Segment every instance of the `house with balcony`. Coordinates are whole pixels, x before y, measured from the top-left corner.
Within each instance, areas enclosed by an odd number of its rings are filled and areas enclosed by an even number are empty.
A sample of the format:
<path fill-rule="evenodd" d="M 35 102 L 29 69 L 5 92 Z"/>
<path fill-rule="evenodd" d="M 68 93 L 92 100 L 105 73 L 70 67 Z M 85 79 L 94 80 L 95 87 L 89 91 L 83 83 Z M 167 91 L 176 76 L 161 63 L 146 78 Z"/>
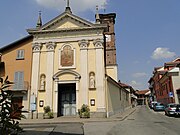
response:
<path fill-rule="evenodd" d="M 149 89 L 152 91 L 153 95 L 152 95 L 155 101 L 161 102 L 165 104 L 171 103 L 175 103 L 179 104 L 180 102 L 180 90 L 179 92 L 180 86 L 180 72 L 179 68 L 180 62 L 180 58 L 176 58 L 176 59 L 170 62 L 164 63 L 164 66 L 156 68 L 154 68 L 153 75 L 148 82 L 149 84 Z"/>
<path fill-rule="evenodd" d="M 25 37 L 1 48 L 0 49 L 1 56 L 0 71 L 0 77 L 5 78 L 8 76 L 8 80 L 14 83 L 11 87 L 7 88 L 10 90 L 12 90 L 13 94 L 12 102 L 14 105 L 23 106 L 24 106 L 23 110 L 28 111 L 29 111 L 30 90 L 31 71 L 32 51 L 32 36 L 27 36 Z M 24 114 L 27 116 L 28 118 L 28 114 Z"/>

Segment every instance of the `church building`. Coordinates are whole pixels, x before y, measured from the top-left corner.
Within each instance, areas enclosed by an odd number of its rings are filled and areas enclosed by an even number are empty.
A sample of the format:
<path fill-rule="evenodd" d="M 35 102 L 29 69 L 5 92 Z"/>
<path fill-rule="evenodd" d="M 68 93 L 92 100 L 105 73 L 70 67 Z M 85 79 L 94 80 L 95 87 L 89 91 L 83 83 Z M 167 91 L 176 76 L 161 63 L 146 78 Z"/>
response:
<path fill-rule="evenodd" d="M 25 53 L 31 53 L 31 61 L 29 61 L 31 66 L 31 71 L 27 72 L 31 74 L 30 85 L 27 97 L 29 97 L 27 102 L 25 97 L 22 102 L 30 113 L 29 117 L 34 118 L 43 118 L 44 107 L 49 106 L 55 117 L 66 116 L 78 116 L 78 109 L 80 109 L 83 104 L 88 105 L 90 109 L 90 117 L 108 117 L 114 114 L 122 111 L 126 108 L 130 106 L 130 91 L 126 90 L 118 83 L 116 55 L 115 36 L 114 27 L 116 15 L 115 13 L 103 14 L 98 14 L 98 8 L 95 17 L 95 23 L 90 22 L 75 15 L 72 12 L 68 2 L 64 12 L 45 24 L 42 24 L 41 15 L 40 13 L 37 23 L 36 28 L 31 28 L 26 31 L 29 33 L 28 39 L 31 38 L 31 42 L 26 45 L 32 47 Z M 26 105 L 28 101 L 29 105 Z"/>

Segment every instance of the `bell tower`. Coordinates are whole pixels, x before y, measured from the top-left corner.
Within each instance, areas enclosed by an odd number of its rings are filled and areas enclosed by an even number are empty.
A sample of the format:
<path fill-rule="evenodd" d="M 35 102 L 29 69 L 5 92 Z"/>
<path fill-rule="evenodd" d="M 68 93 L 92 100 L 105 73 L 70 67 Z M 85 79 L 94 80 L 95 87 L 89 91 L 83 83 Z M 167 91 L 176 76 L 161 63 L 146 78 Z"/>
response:
<path fill-rule="evenodd" d="M 106 32 L 104 32 L 104 33 L 106 40 L 105 56 L 106 60 L 105 63 L 106 61 L 106 66 L 113 65 L 117 65 L 116 58 L 116 53 L 115 38 L 115 34 L 114 27 L 116 15 L 115 13 L 112 13 L 108 14 L 99 14 L 100 20 L 101 23 L 103 24 L 107 24 L 108 26 L 108 28 Z"/>

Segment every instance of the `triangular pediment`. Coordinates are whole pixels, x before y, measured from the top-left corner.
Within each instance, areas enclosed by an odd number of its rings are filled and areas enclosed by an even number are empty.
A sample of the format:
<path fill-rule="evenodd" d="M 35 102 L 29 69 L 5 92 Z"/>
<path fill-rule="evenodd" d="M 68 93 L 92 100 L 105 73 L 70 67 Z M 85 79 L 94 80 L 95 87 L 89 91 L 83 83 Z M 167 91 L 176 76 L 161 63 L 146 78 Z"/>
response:
<path fill-rule="evenodd" d="M 85 27 L 87 28 L 88 27 L 93 27 L 94 24 L 83 19 L 79 17 L 69 13 L 64 12 L 66 13 L 64 13 L 50 21 L 44 25 L 43 25 L 41 30 L 53 30 L 68 29 L 73 29 L 78 28 L 76 29 Z"/>

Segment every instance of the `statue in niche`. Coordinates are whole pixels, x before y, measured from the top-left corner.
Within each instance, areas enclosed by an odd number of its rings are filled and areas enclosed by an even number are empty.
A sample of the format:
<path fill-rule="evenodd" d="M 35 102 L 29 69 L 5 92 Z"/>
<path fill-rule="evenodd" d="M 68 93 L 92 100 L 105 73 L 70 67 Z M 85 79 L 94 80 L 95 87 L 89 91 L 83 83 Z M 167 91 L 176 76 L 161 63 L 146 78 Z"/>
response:
<path fill-rule="evenodd" d="M 89 78 L 89 88 L 95 88 L 95 76 L 93 72 L 91 72 Z"/>
<path fill-rule="evenodd" d="M 45 90 L 45 82 L 46 84 L 45 78 L 46 78 L 44 74 L 42 74 L 40 78 L 40 90 Z"/>

